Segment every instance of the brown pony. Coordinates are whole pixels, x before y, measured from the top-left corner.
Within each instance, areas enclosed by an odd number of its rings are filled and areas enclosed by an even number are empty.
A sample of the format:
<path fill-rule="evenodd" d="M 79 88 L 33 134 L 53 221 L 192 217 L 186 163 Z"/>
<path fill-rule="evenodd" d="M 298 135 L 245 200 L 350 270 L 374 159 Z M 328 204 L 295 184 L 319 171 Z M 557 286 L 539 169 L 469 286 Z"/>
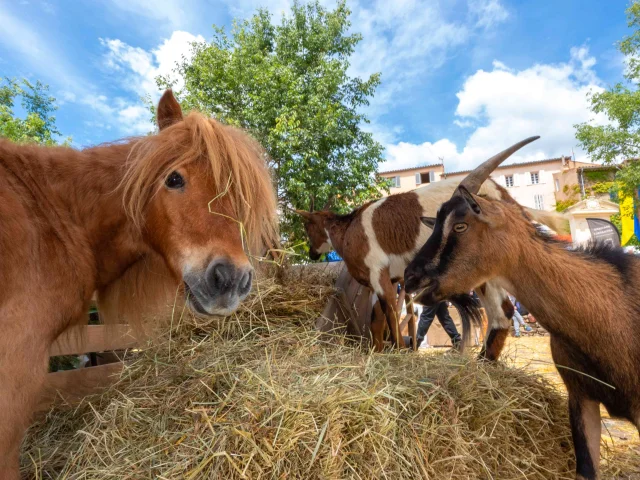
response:
<path fill-rule="evenodd" d="M 233 312 L 250 291 L 253 273 L 245 250 L 256 252 L 265 240 L 274 244 L 277 232 L 275 196 L 264 153 L 255 142 L 241 131 L 195 113 L 184 116 L 171 91 L 166 91 L 157 107 L 159 134 L 77 151 L 69 148 L 20 145 L 0 140 L 0 261 L 0 479 L 19 479 L 19 447 L 46 376 L 49 346 L 66 328 L 85 321 L 91 297 L 97 291 L 102 312 L 112 319 L 141 320 L 133 316 L 173 297 L 183 284 L 190 310 L 203 315 L 225 315 Z"/>

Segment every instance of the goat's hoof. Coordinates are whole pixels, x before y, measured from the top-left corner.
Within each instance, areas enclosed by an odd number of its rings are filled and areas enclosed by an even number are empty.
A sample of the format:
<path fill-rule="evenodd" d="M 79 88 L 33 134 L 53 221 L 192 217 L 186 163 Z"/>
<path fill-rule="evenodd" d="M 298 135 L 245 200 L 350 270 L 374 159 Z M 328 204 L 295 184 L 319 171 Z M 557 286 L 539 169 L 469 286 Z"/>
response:
<path fill-rule="evenodd" d="M 497 361 L 497 358 L 490 356 L 487 355 L 485 349 L 481 350 L 479 354 L 478 353 L 477 361 L 481 362 L 494 363 Z"/>

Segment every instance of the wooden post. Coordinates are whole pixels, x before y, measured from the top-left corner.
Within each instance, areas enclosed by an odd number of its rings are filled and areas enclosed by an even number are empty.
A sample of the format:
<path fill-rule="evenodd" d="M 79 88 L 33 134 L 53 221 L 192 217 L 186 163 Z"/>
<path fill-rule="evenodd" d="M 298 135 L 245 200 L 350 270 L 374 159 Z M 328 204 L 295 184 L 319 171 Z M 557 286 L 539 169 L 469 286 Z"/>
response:
<path fill-rule="evenodd" d="M 358 283 L 349 273 L 344 265 L 336 282 L 336 294 L 330 298 L 321 315 L 316 320 L 316 328 L 322 332 L 336 332 L 342 328 L 349 335 L 359 338 L 363 341 L 368 341 L 371 317 L 373 305 L 371 300 L 373 292 L 368 288 Z"/>

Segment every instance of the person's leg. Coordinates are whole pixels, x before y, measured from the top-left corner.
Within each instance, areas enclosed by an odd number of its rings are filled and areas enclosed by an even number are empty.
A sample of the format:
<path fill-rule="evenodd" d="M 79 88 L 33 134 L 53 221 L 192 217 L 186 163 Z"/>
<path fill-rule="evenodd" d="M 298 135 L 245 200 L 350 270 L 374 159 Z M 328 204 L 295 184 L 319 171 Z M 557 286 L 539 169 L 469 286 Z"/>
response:
<path fill-rule="evenodd" d="M 520 314 L 517 310 L 514 310 L 514 316 L 513 314 L 514 321 L 518 320 L 517 321 L 520 325 L 525 326 L 525 324 L 524 320 Z"/>
<path fill-rule="evenodd" d="M 455 324 L 449 313 L 448 308 L 447 302 L 440 302 L 437 307 L 436 313 L 439 321 L 450 338 L 452 342 L 453 348 L 459 348 L 461 341 L 461 337 L 459 333 L 456 328 Z"/>
<path fill-rule="evenodd" d="M 512 319 L 515 332 L 515 336 L 518 337 L 520 336 L 520 324 L 515 314 L 514 315 Z"/>
<path fill-rule="evenodd" d="M 436 313 L 437 305 L 435 306 L 424 306 L 421 313 L 417 329 L 416 340 L 417 347 L 418 349 L 424 340 L 429 329 L 435 317 Z"/>

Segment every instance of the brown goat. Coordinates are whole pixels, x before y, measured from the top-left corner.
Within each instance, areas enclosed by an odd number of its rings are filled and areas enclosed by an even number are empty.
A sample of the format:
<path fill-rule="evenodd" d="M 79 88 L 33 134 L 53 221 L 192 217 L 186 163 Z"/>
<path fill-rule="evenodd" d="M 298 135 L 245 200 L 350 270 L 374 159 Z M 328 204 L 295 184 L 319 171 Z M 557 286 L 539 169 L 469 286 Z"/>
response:
<path fill-rule="evenodd" d="M 500 159 L 491 159 L 473 172 L 463 181 L 453 197 L 439 209 L 432 235 L 405 271 L 406 291 L 415 291 L 422 302 L 432 303 L 468 290 L 492 279 L 513 293 L 550 333 L 553 359 L 567 388 L 570 419 L 576 458 L 576 479 L 596 479 L 598 475 L 601 423 L 599 405 L 603 404 L 611 416 L 624 418 L 630 421 L 640 430 L 640 331 L 637 326 L 640 313 L 640 259 L 623 253 L 622 249 L 598 245 L 572 249 L 548 236 L 522 207 L 509 198 L 491 199 L 477 196 L 478 188 L 500 163 Z"/>
<path fill-rule="evenodd" d="M 431 228 L 422 224 L 421 217 L 434 216 L 441 204 L 449 199 L 459 183 L 451 179 L 432 183 L 413 191 L 392 195 L 366 204 L 345 215 L 338 215 L 328 211 L 310 212 L 295 210 L 305 218 L 305 228 L 310 240 L 310 258 L 315 261 L 323 254 L 335 249 L 343 259 L 351 275 L 360 283 L 373 289 L 381 301 L 395 343 L 404 346 L 404 342 L 399 342 L 399 313 L 395 308 L 397 294 L 393 282 L 402 281 L 405 268 L 414 257 L 431 233 Z M 513 309 L 505 291 L 490 281 L 477 291 L 489 319 L 489 326 L 481 356 L 490 360 L 498 358 L 508 335 Z M 510 195 L 490 179 L 483 185 L 482 196 L 499 199 Z M 372 327 L 375 350 L 382 350 L 384 323 L 374 320 Z M 549 212 L 531 211 L 535 219 L 546 222 L 556 219 Z M 513 153 L 515 149 L 505 152 L 505 159 Z"/>

